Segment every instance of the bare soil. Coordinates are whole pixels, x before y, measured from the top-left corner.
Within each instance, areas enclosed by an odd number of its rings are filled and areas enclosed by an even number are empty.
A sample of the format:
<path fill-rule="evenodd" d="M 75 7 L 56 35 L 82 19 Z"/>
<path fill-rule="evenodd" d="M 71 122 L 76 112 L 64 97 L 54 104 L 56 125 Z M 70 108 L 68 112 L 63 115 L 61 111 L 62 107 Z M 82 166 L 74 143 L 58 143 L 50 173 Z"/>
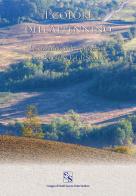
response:
<path fill-rule="evenodd" d="M 104 150 L 86 147 L 81 146 L 77 145 L 61 143 L 57 142 L 47 141 L 36 139 L 27 138 L 19 137 L 4 136 L 0 136 L 0 162 L 3 163 L 13 163 L 17 162 L 24 163 L 22 162 L 31 163 L 81 163 L 106 163 L 104 164 L 113 163 L 135 163 L 136 161 L 136 157 L 133 157 L 129 155 L 115 153 L 107 150 Z"/>

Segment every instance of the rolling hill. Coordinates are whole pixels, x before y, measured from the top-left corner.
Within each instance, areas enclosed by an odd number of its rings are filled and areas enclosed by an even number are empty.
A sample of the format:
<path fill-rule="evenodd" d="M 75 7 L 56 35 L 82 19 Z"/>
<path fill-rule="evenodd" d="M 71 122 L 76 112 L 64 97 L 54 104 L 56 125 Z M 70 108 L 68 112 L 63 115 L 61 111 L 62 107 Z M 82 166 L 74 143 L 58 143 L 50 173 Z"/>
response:
<path fill-rule="evenodd" d="M 18 137 L 4 136 L 0 136 L 0 162 L 9 163 L 21 162 L 42 163 L 96 163 L 107 163 L 105 164 L 112 163 L 134 163 L 136 162 L 136 158 L 129 155 L 115 153 L 108 150 L 104 150 L 85 147 L 77 145 L 61 143 L 57 142 L 47 141 L 35 139 Z"/>
<path fill-rule="evenodd" d="M 97 21 L 93 22 L 89 22 L 65 24 L 53 25 L 53 28 L 60 28 L 64 29 L 70 27 L 72 30 L 72 28 L 77 29 L 84 28 L 84 27 L 89 29 L 94 28 L 99 25 L 99 28 L 105 27 L 109 25 L 113 28 L 112 32 L 91 32 L 76 30 L 75 32 L 61 31 L 59 33 L 55 32 L 50 32 L 51 28 L 52 28 L 51 25 L 46 24 L 46 25 L 37 24 L 33 23 L 27 23 L 15 25 L 3 28 L 0 28 L 0 57 L 1 59 L 0 68 L 5 68 L 6 66 L 19 61 L 21 60 L 28 59 L 32 58 L 32 56 L 38 57 L 42 57 L 42 58 L 50 51 L 46 51 L 46 48 L 50 46 L 51 48 L 62 46 L 63 48 L 68 47 L 86 47 L 91 45 L 95 43 L 101 42 L 107 40 L 111 40 L 112 38 L 110 35 L 114 32 L 124 30 L 129 28 L 129 25 L 114 25 L 104 22 L 100 22 Z M 48 31 L 45 33 L 37 33 L 39 32 L 34 33 L 30 31 L 30 27 L 33 28 L 33 27 L 37 28 L 41 27 L 43 32 L 45 28 Z M 54 55 L 59 54 L 66 51 L 52 51 L 51 55 Z M 37 47 L 45 48 L 45 50 L 41 49 L 43 50 L 37 51 L 39 50 L 33 51 L 30 49 L 35 48 L 39 48 Z"/>
<path fill-rule="evenodd" d="M 125 103 L 109 101 L 102 98 L 91 95 L 86 93 L 91 83 L 87 81 L 82 84 L 76 84 L 72 86 L 63 88 L 65 89 L 46 90 L 46 88 L 44 92 L 17 93 L 11 94 L 1 93 L 0 98 L 1 103 L 0 104 L 0 123 L 5 124 L 12 122 L 16 120 L 21 121 L 25 116 L 25 112 L 28 105 L 36 105 L 41 119 L 42 119 L 43 123 L 47 122 L 49 123 L 53 118 L 62 116 L 66 113 L 72 108 L 73 109 L 80 114 L 82 120 L 86 123 L 91 125 L 94 124 L 98 124 L 102 125 L 113 122 L 117 121 L 122 118 L 128 115 L 135 113 L 136 109 L 136 102 L 130 103 Z"/>

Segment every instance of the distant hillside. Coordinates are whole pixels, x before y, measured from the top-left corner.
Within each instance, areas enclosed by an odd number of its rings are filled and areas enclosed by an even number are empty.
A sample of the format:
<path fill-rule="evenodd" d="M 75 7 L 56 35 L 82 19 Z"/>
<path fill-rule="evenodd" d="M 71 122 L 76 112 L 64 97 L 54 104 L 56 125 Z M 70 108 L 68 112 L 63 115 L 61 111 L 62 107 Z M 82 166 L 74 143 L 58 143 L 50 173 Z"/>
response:
<path fill-rule="evenodd" d="M 54 0 L 11 0 L 1 0 L 0 3 L 0 25 L 12 24 L 31 21 L 35 20 L 38 21 L 42 21 L 46 19 L 50 19 L 50 17 L 46 18 L 46 11 L 50 9 L 50 16 L 55 12 L 59 12 L 64 16 L 60 19 L 64 19 L 66 15 L 64 13 L 69 10 L 74 13 L 76 12 L 81 14 L 86 11 L 91 13 L 91 18 L 94 19 L 100 19 L 118 7 L 118 1 L 116 0 L 103 0 L 105 1 L 99 0 L 95 0 L 91 1 L 85 0 L 81 1 L 69 0 L 70 1 L 62 0 L 58 1 Z M 72 15 L 72 19 L 75 20 L 75 19 Z M 82 16 L 81 19 L 83 19 Z M 59 19 L 58 17 L 57 20 Z"/>
<path fill-rule="evenodd" d="M 73 21 L 76 22 L 80 20 L 83 21 L 90 19 L 88 20 L 102 20 L 105 18 L 107 19 L 104 21 L 111 20 L 136 21 L 136 14 L 135 10 L 136 6 L 135 0 L 94 0 L 90 1 L 86 0 L 59 0 L 61 1 L 53 0 L 11 0 L 0 0 L 0 27 L 11 24 L 15 24 L 25 22 L 32 22 L 36 21 L 40 22 L 49 23 L 52 21 L 56 23 Z M 70 12 L 69 16 L 69 13 L 66 12 Z"/>
<path fill-rule="evenodd" d="M 5 163 L 6 162 L 34 162 L 32 161 L 37 162 L 42 163 L 40 162 L 49 163 L 66 163 L 70 162 L 71 163 L 77 162 L 99 163 L 97 162 L 110 163 L 108 162 L 115 163 L 129 163 L 136 162 L 136 158 L 132 158 L 131 156 L 127 155 L 110 152 L 110 151 L 91 148 L 81 146 L 54 142 L 35 139 L 21 138 L 6 136 L 1 136 L 0 139 L 0 161 Z"/>
<path fill-rule="evenodd" d="M 136 1 L 134 0 L 126 0 L 126 1 L 124 0 L 124 2 L 126 2 L 125 6 L 124 7 L 124 8 L 119 11 L 115 13 L 114 14 L 111 19 L 114 20 L 120 20 L 128 22 L 136 22 Z"/>

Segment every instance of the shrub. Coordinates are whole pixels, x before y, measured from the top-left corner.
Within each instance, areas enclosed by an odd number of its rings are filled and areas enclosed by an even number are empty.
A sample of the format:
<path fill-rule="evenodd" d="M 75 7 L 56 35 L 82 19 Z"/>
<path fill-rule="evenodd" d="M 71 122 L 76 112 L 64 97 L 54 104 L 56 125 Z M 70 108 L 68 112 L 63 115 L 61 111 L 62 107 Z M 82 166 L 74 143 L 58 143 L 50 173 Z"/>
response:
<path fill-rule="evenodd" d="M 132 155 L 136 154 L 136 148 L 129 146 L 117 146 L 111 149 L 111 150 L 115 152 L 120 153 Z"/>

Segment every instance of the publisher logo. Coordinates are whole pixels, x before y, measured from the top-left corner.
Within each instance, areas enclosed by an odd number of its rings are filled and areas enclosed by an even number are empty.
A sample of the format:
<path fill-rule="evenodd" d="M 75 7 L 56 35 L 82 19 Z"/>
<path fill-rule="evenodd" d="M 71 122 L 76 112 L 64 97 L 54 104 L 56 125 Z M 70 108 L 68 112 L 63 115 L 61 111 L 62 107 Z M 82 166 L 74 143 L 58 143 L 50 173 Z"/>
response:
<path fill-rule="evenodd" d="M 72 183 L 73 181 L 73 172 L 69 171 L 65 171 L 64 173 L 63 171 L 63 182 L 66 183 Z"/>

